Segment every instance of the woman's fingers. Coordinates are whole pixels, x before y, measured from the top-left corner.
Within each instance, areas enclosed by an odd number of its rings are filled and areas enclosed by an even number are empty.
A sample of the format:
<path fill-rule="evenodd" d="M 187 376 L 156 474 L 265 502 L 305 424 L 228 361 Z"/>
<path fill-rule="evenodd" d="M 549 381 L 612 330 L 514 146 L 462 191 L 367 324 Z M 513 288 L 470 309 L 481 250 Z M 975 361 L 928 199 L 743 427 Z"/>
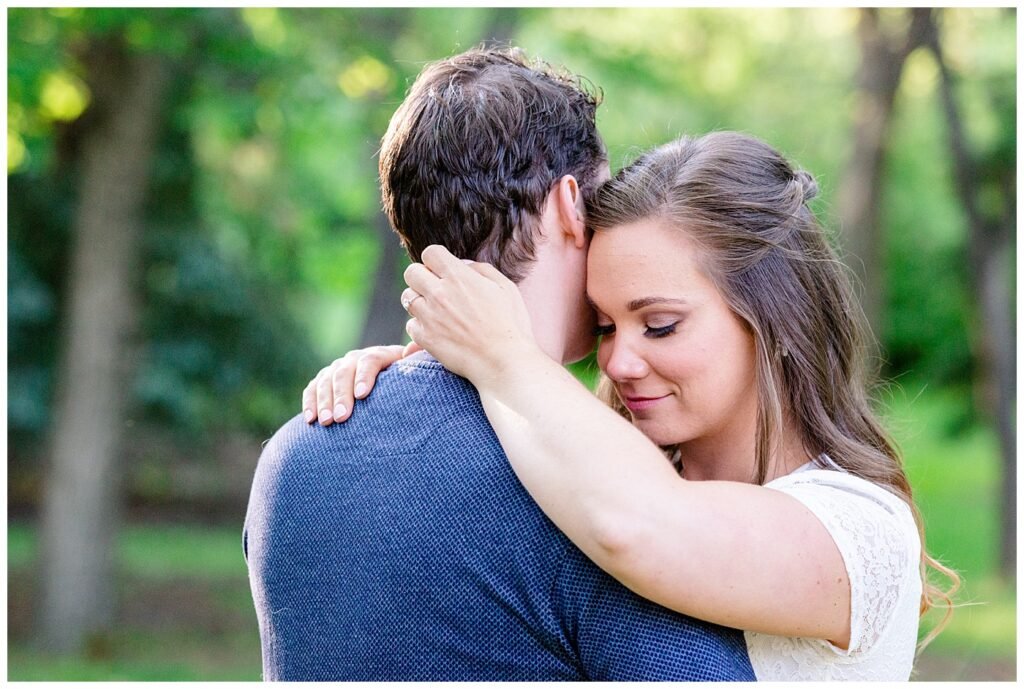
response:
<path fill-rule="evenodd" d="M 430 269 L 419 263 L 412 263 L 405 270 L 403 274 L 403 278 L 408 287 L 420 295 L 428 298 L 440 285 L 440 278 L 433 273 Z M 403 306 L 405 306 L 404 296 L 403 292 Z"/>
<path fill-rule="evenodd" d="M 411 264 L 406 273 L 406 283 L 426 297 L 443 281 L 474 283 L 478 274 L 504 287 L 514 284 L 492 264 L 457 258 L 441 245 L 429 245 L 421 254 L 422 264 Z"/>
<path fill-rule="evenodd" d="M 406 331 L 415 344 L 426 350 L 427 346 L 423 340 L 425 334 L 421 323 L 415 318 L 410 318 L 406 324 Z"/>
<path fill-rule="evenodd" d="M 404 279 L 409 288 L 403 292 L 402 303 L 411 317 L 406 328 L 413 341 L 428 351 L 452 371 L 472 379 L 474 373 L 486 372 L 489 365 L 500 357 L 494 346 L 487 348 L 483 342 L 497 342 L 506 348 L 530 339 L 530 322 L 517 287 L 493 266 L 457 259 L 443 247 L 432 245 L 421 253 L 423 264 L 412 264 L 405 270 Z"/>
<path fill-rule="evenodd" d="M 353 394 L 355 367 L 353 354 L 351 353 L 333 363 L 331 367 L 331 398 L 324 400 L 320 400 L 321 407 L 328 409 L 332 412 L 332 420 L 339 422 L 347 418 L 353 407 Z"/>
<path fill-rule="evenodd" d="M 464 259 L 458 259 L 444 247 L 439 245 L 429 245 L 421 254 L 422 263 L 436 276 L 443 279 L 475 280 L 474 272 L 503 286 L 507 284 L 514 284 L 491 264 Z"/>
<path fill-rule="evenodd" d="M 380 372 L 405 355 L 405 347 L 400 345 L 374 347 L 364 351 L 356 360 L 353 395 L 357 399 L 363 399 L 372 389 Z M 337 386 L 334 391 L 337 393 Z"/>
<path fill-rule="evenodd" d="M 335 361 L 331 366 L 333 398 L 328 402 L 335 422 L 340 422 L 349 418 L 353 411 L 355 399 L 365 398 L 375 385 L 377 377 L 381 371 L 402 357 L 404 349 L 400 344 L 392 346 L 377 346 L 351 352 L 344 357 Z"/>
<path fill-rule="evenodd" d="M 308 425 L 317 419 L 317 411 L 316 380 L 314 377 L 307 385 L 304 389 L 302 395 L 302 405 L 304 418 Z"/>
<path fill-rule="evenodd" d="M 411 313 L 412 304 L 418 299 L 422 299 L 422 295 L 410 287 L 408 287 L 402 291 L 400 298 L 400 302 L 402 306 L 407 312 Z"/>
<path fill-rule="evenodd" d="M 515 284 L 506 276 L 502 273 L 492 264 L 480 262 L 472 262 L 467 265 L 478 274 L 496 283 L 500 286 L 514 286 Z"/>
<path fill-rule="evenodd" d="M 331 424 L 333 420 L 333 413 L 330 407 L 331 402 L 333 399 L 333 391 L 331 367 L 326 367 L 318 373 L 315 383 L 316 397 L 316 406 L 318 421 L 323 427 Z"/>
<path fill-rule="evenodd" d="M 411 346 L 394 345 L 390 346 L 376 346 L 350 352 L 322 369 L 303 391 L 303 413 L 307 424 L 317 420 L 324 426 L 347 420 L 353 412 L 355 400 L 365 398 L 373 388 L 380 372 L 409 353 L 418 349 Z"/>
<path fill-rule="evenodd" d="M 465 268 L 463 261 L 454 256 L 447 248 L 441 245 L 428 245 L 421 253 L 421 262 L 437 276 L 441 278 L 447 278 L 464 270 Z"/>

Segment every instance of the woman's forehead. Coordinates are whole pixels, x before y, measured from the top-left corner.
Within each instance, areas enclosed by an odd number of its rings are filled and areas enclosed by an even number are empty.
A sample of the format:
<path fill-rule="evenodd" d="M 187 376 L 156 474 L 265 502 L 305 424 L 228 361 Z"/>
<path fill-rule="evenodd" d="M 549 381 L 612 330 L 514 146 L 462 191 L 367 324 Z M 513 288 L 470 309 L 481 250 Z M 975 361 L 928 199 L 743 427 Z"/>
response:
<path fill-rule="evenodd" d="M 599 305 L 623 305 L 645 299 L 660 298 L 694 300 L 697 295 L 714 288 L 699 268 L 695 245 L 684 232 L 656 224 L 633 223 L 596 234 L 591 244 L 588 262 L 588 296 Z"/>
<path fill-rule="evenodd" d="M 656 220 L 643 220 L 595 232 L 590 245 L 590 265 L 605 264 L 605 268 L 618 262 L 624 262 L 635 268 L 647 266 L 652 269 L 671 264 L 691 264 L 696 256 L 696 246 L 685 231 Z"/>

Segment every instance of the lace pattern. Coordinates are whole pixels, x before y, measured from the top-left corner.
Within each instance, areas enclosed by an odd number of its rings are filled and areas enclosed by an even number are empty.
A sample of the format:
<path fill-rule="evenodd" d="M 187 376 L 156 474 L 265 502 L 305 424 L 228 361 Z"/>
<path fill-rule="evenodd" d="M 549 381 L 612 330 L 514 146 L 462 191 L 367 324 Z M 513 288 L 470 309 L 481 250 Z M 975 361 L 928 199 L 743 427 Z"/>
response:
<path fill-rule="evenodd" d="M 900 498 L 867 481 L 840 471 L 810 469 L 792 473 L 765 485 L 797 498 L 822 522 L 835 542 L 845 563 L 851 587 L 851 636 L 848 650 L 841 649 L 824 640 L 786 637 L 749 632 L 745 634 L 752 664 L 759 680 L 907 680 L 911 673 L 917 637 L 921 585 L 919 573 L 920 541 L 910 509 Z"/>

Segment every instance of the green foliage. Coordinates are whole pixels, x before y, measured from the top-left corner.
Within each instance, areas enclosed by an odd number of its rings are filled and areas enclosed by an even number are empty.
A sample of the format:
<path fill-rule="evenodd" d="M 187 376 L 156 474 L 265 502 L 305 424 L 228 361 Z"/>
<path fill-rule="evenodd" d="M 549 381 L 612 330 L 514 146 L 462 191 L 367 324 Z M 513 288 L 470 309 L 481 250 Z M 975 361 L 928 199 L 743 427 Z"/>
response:
<path fill-rule="evenodd" d="M 884 199 L 883 216 L 886 220 L 888 307 L 884 343 L 890 373 L 909 373 L 936 383 L 968 381 L 975 374 L 970 332 L 979 326 L 970 291 L 972 279 L 968 257 L 966 216 L 957 193 L 948 148 L 948 129 L 937 90 L 938 69 L 931 54 L 919 49 L 908 58 L 893 122 L 886 172 L 890 180 Z M 1001 185 L 1013 186 L 1013 166 L 1006 161 L 1015 157 L 1015 108 L 1008 103 L 1015 98 L 1015 64 L 1008 17 L 998 11 L 979 12 L 952 10 L 941 17 L 945 52 L 958 84 L 958 101 L 965 117 L 969 148 L 982 165 L 978 173 L 989 180 L 996 207 L 1001 209 Z M 981 210 L 989 218 L 1002 212 Z M 969 393 L 960 402 L 969 403 Z"/>
<path fill-rule="evenodd" d="M 144 241 L 145 259 L 139 284 L 143 313 L 136 399 L 146 417 L 192 434 L 226 421 L 265 432 L 291 411 L 284 401 L 318 360 L 288 305 L 288 294 L 272 274 L 251 269 L 249 255 L 237 251 L 217 233 L 217 219 L 202 211 L 206 197 L 220 192 L 207 193 L 193 150 L 195 90 L 216 91 L 225 107 L 220 117 L 242 123 L 254 103 L 231 101 L 232 92 L 246 91 L 244 81 L 253 69 L 271 65 L 264 55 L 254 51 L 235 12 L 109 10 L 83 11 L 18 10 L 12 13 L 12 28 L 22 31 L 11 44 L 19 69 L 13 74 L 8 110 L 15 112 L 15 136 L 27 135 L 30 153 L 9 179 L 12 196 L 10 220 L 11 262 L 8 291 L 15 309 L 10 313 L 12 397 L 9 425 L 20 438 L 39 436 L 45 427 L 57 349 L 64 275 L 73 238 L 69 236 L 75 194 L 77 139 L 88 124 L 88 113 L 65 124 L 56 121 L 45 99 L 49 76 L 80 72 L 79 55 L 104 37 L 124 41 L 135 50 L 163 55 L 177 62 L 176 82 L 166 113 L 162 141 L 153 174 Z M 84 74 L 67 89 L 79 89 L 88 102 L 88 74 Z M 260 399 L 280 399 L 277 405 L 248 404 L 254 386 Z M 196 49 L 184 60 L 189 45 Z"/>
<path fill-rule="evenodd" d="M 374 154 L 389 117 L 423 63 L 476 44 L 496 31 L 511 31 L 531 53 L 584 74 L 605 93 L 599 117 L 614 169 L 649 147 L 684 133 L 737 128 L 767 139 L 817 175 L 823 191 L 817 208 L 832 231 L 839 232 L 833 208 L 852 128 L 852 81 L 858 58 L 855 11 L 843 8 L 794 10 L 630 9 L 215 9 L 13 8 L 9 13 L 9 237 L 10 427 L 20 438 L 40 437 L 51 396 L 75 196 L 77 141 L 89 121 L 90 79 L 81 56 L 98 40 L 120 39 L 134 50 L 163 56 L 175 66 L 175 86 L 165 108 L 162 144 L 154 170 L 140 289 L 145 309 L 135 398 L 148 419 L 195 434 L 228 420 L 265 433 L 293 411 L 290 400 L 319 366 L 357 342 L 378 251 L 373 225 L 378 206 Z M 963 256 L 964 222 L 952 184 L 933 63 L 920 51 L 909 60 L 893 127 L 884 209 L 888 284 L 884 348 L 889 374 L 912 373 L 935 381 L 964 382 L 974 373 L 968 331 L 973 319 Z M 1013 21 L 1003 10 L 950 10 L 941 25 L 950 63 L 957 72 L 971 136 L 988 161 L 1015 159 Z M 999 196 L 997 164 L 990 196 Z"/>

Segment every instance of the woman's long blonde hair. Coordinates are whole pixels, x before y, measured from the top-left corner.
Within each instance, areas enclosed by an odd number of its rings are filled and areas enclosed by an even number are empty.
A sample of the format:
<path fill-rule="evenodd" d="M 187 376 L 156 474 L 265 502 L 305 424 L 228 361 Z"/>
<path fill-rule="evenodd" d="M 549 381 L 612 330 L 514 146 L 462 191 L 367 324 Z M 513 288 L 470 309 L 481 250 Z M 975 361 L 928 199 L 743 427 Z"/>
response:
<path fill-rule="evenodd" d="M 780 446 L 784 418 L 797 430 L 810 457 L 825 454 L 846 471 L 890 490 L 909 504 L 921 535 L 922 615 L 933 607 L 946 608 L 945 616 L 918 647 L 923 648 L 945 627 L 952 612 L 952 597 L 961 582 L 957 574 L 927 554 L 924 545 L 924 528 L 897 448 L 870 407 L 869 390 L 870 333 L 845 268 L 838 259 L 807 202 L 817 193 L 817 184 L 807 172 L 794 170 L 783 156 L 760 140 L 739 133 L 718 132 L 695 138 L 684 137 L 646 153 L 605 183 L 588 204 L 588 222 L 597 232 L 640 220 L 660 220 L 681 230 L 700 247 L 701 268 L 715 284 L 734 313 L 746 323 L 755 341 L 758 405 L 755 483 L 764 483 L 773 449 Z M 610 381 L 602 375 L 599 396 L 629 419 Z M 928 581 L 929 567 L 950 580 L 945 590 Z"/>

